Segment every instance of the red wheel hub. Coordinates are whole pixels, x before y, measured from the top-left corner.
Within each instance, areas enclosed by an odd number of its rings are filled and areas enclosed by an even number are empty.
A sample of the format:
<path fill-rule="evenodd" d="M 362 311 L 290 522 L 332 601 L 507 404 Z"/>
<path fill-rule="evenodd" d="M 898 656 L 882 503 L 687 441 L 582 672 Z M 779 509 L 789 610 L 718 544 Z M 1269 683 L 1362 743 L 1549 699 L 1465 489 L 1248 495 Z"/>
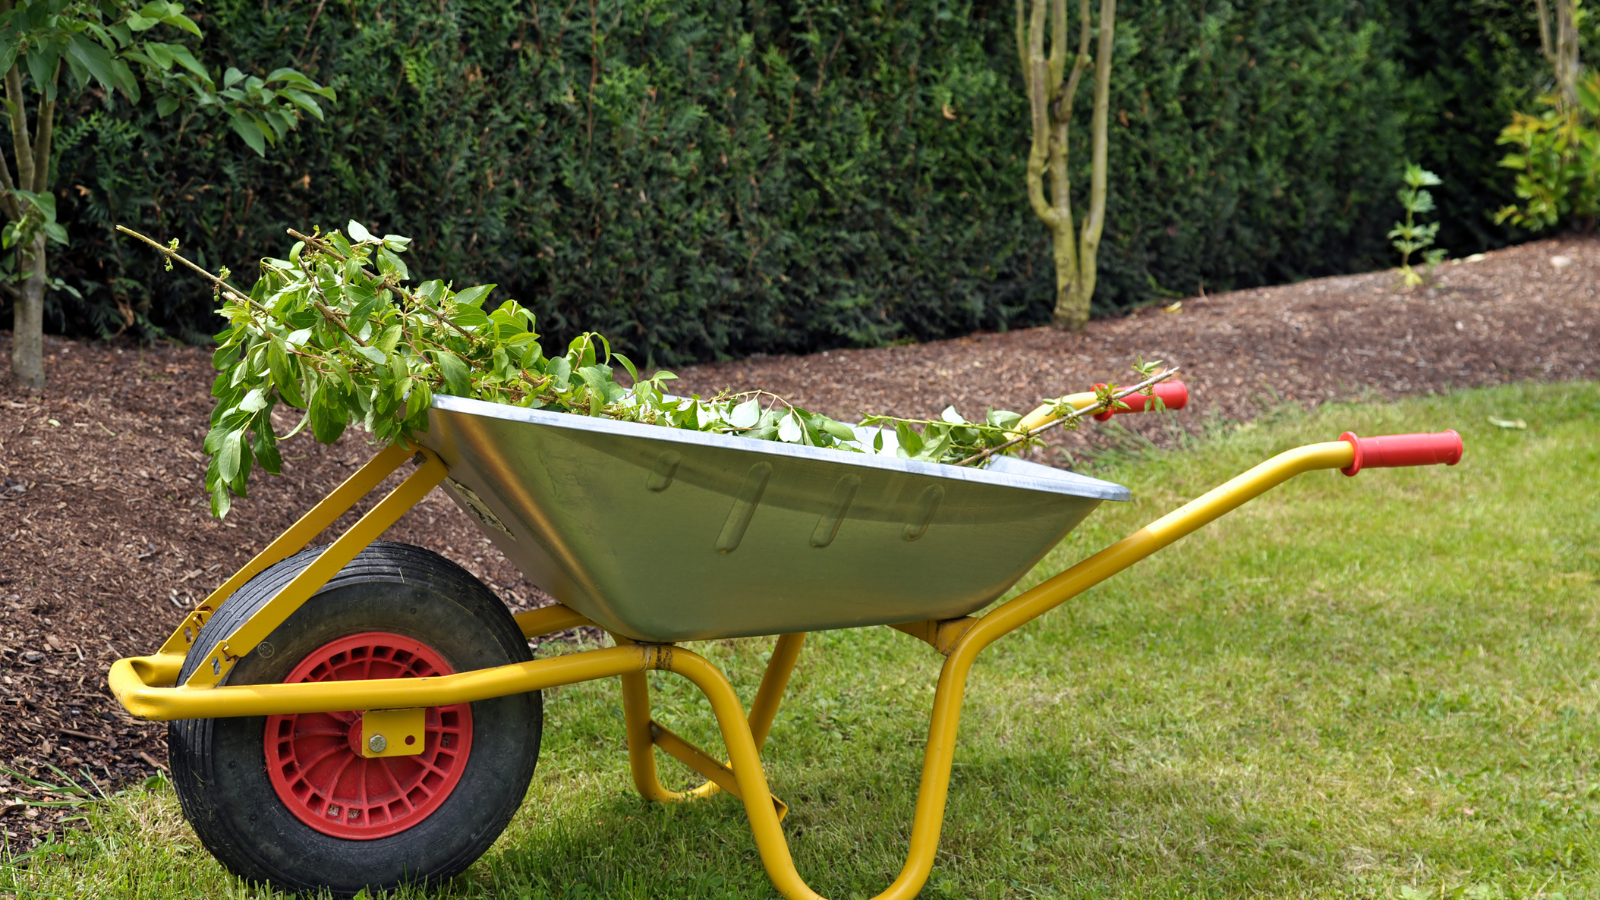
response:
<path fill-rule="evenodd" d="M 298 819 L 321 833 L 346 839 L 367 840 L 395 835 L 421 822 L 446 800 L 460 780 L 471 750 L 472 722 L 470 704 L 427 708 L 425 742 L 421 755 L 367 758 L 360 753 L 362 716 L 360 711 L 268 716 L 265 724 L 265 750 L 268 775 L 279 798 Z M 290 672 L 283 683 L 422 677 L 454 674 L 452 667 L 434 649 L 415 639 L 387 632 L 364 632 L 335 640 L 313 651 Z"/>

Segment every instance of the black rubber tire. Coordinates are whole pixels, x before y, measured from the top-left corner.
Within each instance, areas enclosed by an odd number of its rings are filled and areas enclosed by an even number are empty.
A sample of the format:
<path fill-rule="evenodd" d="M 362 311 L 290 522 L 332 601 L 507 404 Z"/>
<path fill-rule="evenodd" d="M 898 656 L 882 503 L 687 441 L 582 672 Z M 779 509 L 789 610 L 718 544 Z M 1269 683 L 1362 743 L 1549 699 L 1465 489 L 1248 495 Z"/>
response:
<path fill-rule="evenodd" d="M 407 885 L 436 884 L 462 872 L 499 837 L 522 801 L 535 768 L 542 729 L 542 695 L 534 692 L 472 703 L 472 749 L 458 784 L 441 806 L 417 824 L 397 834 L 372 840 L 350 840 L 326 835 L 305 825 L 282 803 L 268 778 L 264 747 L 265 717 L 173 721 L 169 727 L 169 759 L 182 810 L 206 848 L 230 870 L 246 880 L 293 892 L 327 890 L 337 897 Z M 388 631 L 425 641 L 458 672 L 532 659 L 525 639 L 502 602 L 474 576 L 435 553 L 408 544 L 373 543 L 268 637 L 269 657 L 258 648 L 246 654 L 224 680 L 225 684 L 279 683 L 310 652 L 337 638 L 366 631 Z M 323 551 L 314 547 L 268 568 L 227 599 L 202 630 L 183 667 L 180 684 L 208 654 L 210 649 Z"/>

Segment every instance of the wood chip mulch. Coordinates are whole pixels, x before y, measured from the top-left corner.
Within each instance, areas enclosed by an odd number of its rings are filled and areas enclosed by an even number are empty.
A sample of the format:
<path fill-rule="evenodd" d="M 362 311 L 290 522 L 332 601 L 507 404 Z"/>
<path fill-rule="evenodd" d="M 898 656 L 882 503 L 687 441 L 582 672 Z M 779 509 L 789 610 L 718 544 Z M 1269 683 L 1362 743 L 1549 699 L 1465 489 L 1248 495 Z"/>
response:
<path fill-rule="evenodd" d="M 769 357 L 702 366 L 679 372 L 678 392 L 710 395 L 721 389 L 771 391 L 806 409 L 854 422 L 866 411 L 909 417 L 936 417 L 947 404 L 973 419 L 990 407 L 1028 412 L 1046 398 L 1086 389 L 1097 382 L 1133 383 L 1130 365 L 1136 355 L 1180 365 L 1192 404 L 1169 424 L 1141 416 L 1118 416 L 1115 423 L 1156 444 L 1170 443 L 1172 424 L 1191 429 L 1213 417 L 1239 422 L 1285 402 L 1308 407 L 1327 401 L 1445 391 L 1522 379 L 1559 380 L 1596 377 L 1600 367 L 1600 237 L 1568 237 L 1530 243 L 1440 267 L 1431 287 L 1402 292 L 1395 271 L 1379 272 L 1181 300 L 1181 312 L 1149 307 L 1125 318 L 1092 322 L 1085 335 L 1066 334 L 1047 327 L 908 346 L 835 351 L 802 357 Z M 1072 435 L 1053 433 L 1050 442 L 1077 456 L 1105 439 L 1104 429 L 1090 424 Z M 1060 452 L 1045 451 L 1039 459 L 1061 464 Z"/>
<path fill-rule="evenodd" d="M 78 800 L 63 775 L 87 792 L 114 790 L 166 766 L 164 726 L 134 721 L 113 702 L 103 680 L 111 660 L 153 651 L 189 609 L 371 454 L 356 433 L 327 448 L 300 436 L 284 446 L 285 476 L 252 478 L 252 492 L 222 524 L 209 518 L 202 486 L 212 371 L 204 349 L 47 339 L 49 387 L 33 393 L 0 372 L 0 766 L 0 826 L 7 850 L 20 853 L 72 820 L 73 809 L 40 804 Z M 765 388 L 804 407 L 853 421 L 864 411 L 931 418 L 950 403 L 971 416 L 990 406 L 1026 411 L 1042 399 L 1108 380 L 1127 381 L 1134 354 L 1181 364 L 1193 395 L 1190 410 L 1173 421 L 1244 420 L 1283 402 L 1305 405 L 1369 395 L 1386 397 L 1528 379 L 1594 378 L 1600 357 L 1600 238 L 1566 237 L 1527 244 L 1441 268 L 1432 287 L 1402 293 L 1391 271 L 1183 300 L 1179 312 L 1149 309 L 1125 318 L 1093 322 L 1084 336 L 1037 328 L 912 346 L 754 359 L 680 370 L 682 392 Z M 518 610 L 550 602 L 495 550 L 451 501 L 437 491 L 405 517 L 386 537 L 432 548 L 470 569 Z M 1081 454 L 1105 433 L 1092 426 L 1054 440 L 1069 454 Z M 1171 439 L 1161 425 L 1132 415 L 1118 420 L 1157 444 Z M 9 359 L 9 334 L 0 334 L 0 358 Z M 365 505 L 334 525 L 347 528 Z"/>

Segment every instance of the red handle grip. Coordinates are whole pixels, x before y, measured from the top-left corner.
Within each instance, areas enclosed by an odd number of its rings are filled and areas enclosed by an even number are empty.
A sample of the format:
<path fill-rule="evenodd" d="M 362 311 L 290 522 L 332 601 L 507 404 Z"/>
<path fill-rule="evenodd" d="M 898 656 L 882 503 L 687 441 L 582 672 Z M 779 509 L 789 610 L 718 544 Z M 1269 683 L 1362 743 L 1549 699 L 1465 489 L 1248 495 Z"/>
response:
<path fill-rule="evenodd" d="M 1186 405 L 1188 398 L 1188 389 L 1182 381 L 1168 381 L 1159 383 L 1153 386 L 1154 394 L 1169 409 L 1181 409 Z M 1145 411 L 1150 397 L 1142 393 L 1136 393 L 1120 399 L 1127 405 L 1128 409 L 1119 409 L 1105 410 L 1092 416 L 1099 421 L 1105 421 L 1115 414 L 1139 412 Z M 1105 387 L 1102 383 L 1095 388 Z"/>
<path fill-rule="evenodd" d="M 1464 448 L 1460 435 L 1454 429 L 1443 432 L 1394 435 L 1361 438 L 1351 432 L 1344 433 L 1339 439 L 1351 444 L 1354 451 L 1353 464 L 1341 470 L 1346 476 L 1353 476 L 1364 468 L 1417 466 L 1443 464 L 1452 466 L 1457 464 L 1461 458 Z"/>

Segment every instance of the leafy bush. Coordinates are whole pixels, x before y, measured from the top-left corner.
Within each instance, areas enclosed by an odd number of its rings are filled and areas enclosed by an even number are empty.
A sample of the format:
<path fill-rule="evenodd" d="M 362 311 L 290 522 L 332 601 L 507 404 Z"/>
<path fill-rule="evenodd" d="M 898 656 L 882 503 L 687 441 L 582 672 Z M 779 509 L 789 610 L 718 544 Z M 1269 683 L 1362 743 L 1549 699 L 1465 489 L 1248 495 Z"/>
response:
<path fill-rule="evenodd" d="M 1517 112 L 1497 142 L 1516 146 L 1516 151 L 1505 156 L 1500 164 L 1517 172 L 1514 191 L 1522 203 L 1504 206 L 1495 217 L 1538 232 L 1574 218 L 1591 228 L 1600 212 L 1600 71 L 1591 71 L 1577 82 L 1577 105 L 1564 105 L 1552 94 L 1539 98 L 1546 109 L 1537 116 Z"/>
<path fill-rule="evenodd" d="M 493 281 L 537 314 L 552 349 L 586 330 L 604 331 L 639 362 L 669 363 L 758 352 L 791 352 L 1046 323 L 1053 298 L 1048 233 L 1033 220 L 1022 192 L 1027 137 L 1010 2 L 829 3 L 792 0 L 752 7 L 723 0 L 621 0 L 531 5 L 498 0 L 401 4 L 364 0 L 326 7 L 215 0 L 206 7 L 208 52 L 236 59 L 285 58 L 340 93 L 330 125 L 290 134 L 274 159 L 247 158 L 204 122 L 87 102 L 61 143 L 59 207 L 75 241 L 60 270 L 86 299 L 57 296 L 53 325 L 80 332 L 149 324 L 198 339 L 216 330 L 208 287 L 159 279 L 153 261 L 118 243 L 114 222 L 181 239 L 210 263 L 267 256 L 290 224 L 360 220 L 415 237 L 413 269 L 470 283 Z M 1447 222 L 1470 219 L 1477 233 L 1441 237 L 1459 253 L 1505 239 L 1483 214 L 1510 199 L 1486 151 L 1540 63 L 1531 14 L 1487 4 L 1256 0 L 1209 5 L 1153 0 L 1119 15 L 1111 103 L 1112 172 L 1095 310 L 1102 314 L 1177 292 L 1262 284 L 1383 265 L 1396 159 L 1412 158 L 1451 179 L 1439 200 Z M 1454 155 L 1468 137 L 1483 144 L 1473 155 Z M 1078 184 L 1089 160 L 1073 157 Z"/>

